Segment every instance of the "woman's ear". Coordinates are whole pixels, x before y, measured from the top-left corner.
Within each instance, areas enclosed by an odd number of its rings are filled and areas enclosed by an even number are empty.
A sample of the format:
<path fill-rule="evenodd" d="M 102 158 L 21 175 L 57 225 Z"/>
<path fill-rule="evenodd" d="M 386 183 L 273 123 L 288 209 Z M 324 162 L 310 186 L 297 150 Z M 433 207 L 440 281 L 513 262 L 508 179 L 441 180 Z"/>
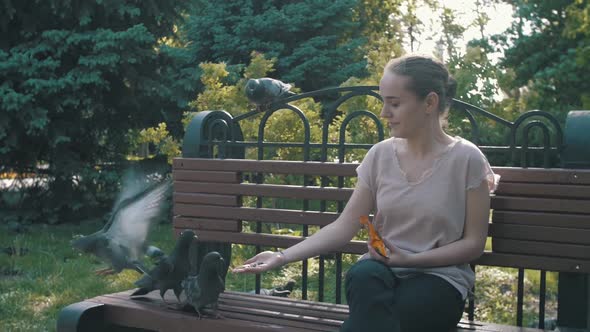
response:
<path fill-rule="evenodd" d="M 426 97 L 425 99 L 426 105 L 426 114 L 430 114 L 434 113 L 438 111 L 439 99 L 439 98 L 438 94 L 434 92 L 430 92 Z"/>

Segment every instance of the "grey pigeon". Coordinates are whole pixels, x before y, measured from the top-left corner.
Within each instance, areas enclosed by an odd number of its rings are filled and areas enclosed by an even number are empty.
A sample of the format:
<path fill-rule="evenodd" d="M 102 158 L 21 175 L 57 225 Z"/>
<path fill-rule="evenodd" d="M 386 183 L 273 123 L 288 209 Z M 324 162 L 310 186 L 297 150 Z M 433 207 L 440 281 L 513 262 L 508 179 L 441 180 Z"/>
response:
<path fill-rule="evenodd" d="M 123 182 L 123 189 L 119 199 L 114 208 L 108 221 L 102 229 L 92 234 L 85 236 L 78 236 L 70 243 L 74 248 L 86 253 L 93 254 L 111 266 L 109 268 L 97 271 L 98 274 L 105 274 L 118 273 L 125 269 L 133 269 L 139 272 L 144 272 L 143 265 L 140 260 L 149 248 L 146 244 L 149 231 L 157 218 L 161 214 L 162 204 L 167 197 L 167 193 L 170 186 L 169 180 L 148 185 L 138 186 L 128 182 Z"/>
<path fill-rule="evenodd" d="M 155 290 L 160 290 L 160 295 L 165 302 L 164 296 L 168 289 L 172 289 L 180 303 L 180 295 L 182 291 L 182 287 L 181 283 L 189 274 L 191 267 L 189 252 L 191 246 L 196 238 L 194 231 L 189 230 L 184 230 L 179 237 L 173 250 L 169 256 L 162 256 L 156 266 L 134 283 L 139 289 L 130 295 L 133 296 L 144 295 Z"/>
<path fill-rule="evenodd" d="M 281 286 L 270 289 L 262 288 L 260 290 L 260 295 L 274 296 L 279 297 L 287 297 L 291 294 L 293 290 L 295 285 L 295 281 L 294 280 L 290 280 L 283 286 Z M 251 291 L 248 293 L 254 294 L 255 292 L 256 291 Z"/>
<path fill-rule="evenodd" d="M 165 253 L 159 248 L 149 245 L 146 250 L 146 255 L 151 258 L 157 260 L 158 260 L 162 259 L 165 255 Z"/>
<path fill-rule="evenodd" d="M 225 268 L 225 263 L 220 253 L 213 251 L 205 255 L 202 262 L 197 276 L 189 276 L 181 283 L 186 296 L 186 304 L 193 308 L 201 319 L 201 310 L 206 306 L 212 306 L 214 311 L 214 316 L 217 318 L 221 317 L 217 313 L 219 294 L 225 290 L 225 283 L 223 279 L 223 275 Z"/>
<path fill-rule="evenodd" d="M 282 81 L 270 78 L 260 78 L 258 79 L 249 79 L 246 84 L 245 89 L 245 93 L 250 102 L 256 105 L 259 111 L 265 111 L 271 103 L 296 94 L 290 91 L 291 85 L 282 82 Z"/>

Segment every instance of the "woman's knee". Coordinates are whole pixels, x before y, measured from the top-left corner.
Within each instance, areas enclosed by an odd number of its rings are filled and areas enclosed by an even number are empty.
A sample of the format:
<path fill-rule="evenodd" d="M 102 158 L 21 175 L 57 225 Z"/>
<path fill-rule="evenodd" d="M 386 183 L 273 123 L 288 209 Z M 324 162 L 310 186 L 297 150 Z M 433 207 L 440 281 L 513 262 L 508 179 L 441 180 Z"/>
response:
<path fill-rule="evenodd" d="M 370 259 L 366 259 L 358 262 L 349 269 L 347 273 L 345 282 L 347 287 L 361 288 L 378 286 L 393 287 L 395 284 L 395 279 L 393 274 L 387 266 L 378 261 Z"/>

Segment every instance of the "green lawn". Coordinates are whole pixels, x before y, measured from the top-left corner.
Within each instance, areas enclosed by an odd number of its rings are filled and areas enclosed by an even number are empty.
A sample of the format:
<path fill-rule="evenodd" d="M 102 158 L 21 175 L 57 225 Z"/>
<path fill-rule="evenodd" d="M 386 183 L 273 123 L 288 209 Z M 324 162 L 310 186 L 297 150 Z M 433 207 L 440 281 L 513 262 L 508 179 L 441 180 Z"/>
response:
<path fill-rule="evenodd" d="M 2 228 L 0 235 L 0 248 L 15 247 L 17 252 L 22 248 L 28 251 L 20 255 L 0 254 L 0 325 L 3 331 L 54 331 L 57 315 L 60 309 L 69 304 L 104 293 L 113 292 L 132 288 L 139 274 L 133 271 L 125 271 L 117 275 L 107 276 L 96 276 L 93 271 L 106 265 L 91 256 L 78 253 L 68 245 L 74 234 L 88 234 L 101 227 L 100 221 L 89 221 L 78 226 L 74 225 L 36 225 L 31 227 L 28 233 L 20 234 L 11 233 Z M 151 237 L 156 245 L 167 251 L 173 246 L 173 235 L 169 225 L 163 224 L 154 228 Z"/>

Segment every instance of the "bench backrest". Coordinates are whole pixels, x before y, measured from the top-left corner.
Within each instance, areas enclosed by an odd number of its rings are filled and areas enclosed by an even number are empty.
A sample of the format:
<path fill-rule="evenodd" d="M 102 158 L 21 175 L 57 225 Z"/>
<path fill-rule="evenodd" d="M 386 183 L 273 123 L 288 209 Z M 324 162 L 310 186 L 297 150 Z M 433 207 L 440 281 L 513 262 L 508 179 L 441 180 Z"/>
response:
<path fill-rule="evenodd" d="M 188 228 L 195 229 L 201 240 L 285 248 L 303 240 L 307 233 L 307 226 L 324 226 L 336 219 L 352 192 L 357 164 L 349 164 L 291 161 L 270 161 L 221 159 L 176 158 L 173 165 L 174 187 L 174 226 L 177 231 Z M 484 253 L 474 264 L 538 269 L 553 271 L 590 272 L 590 170 L 554 169 L 535 169 L 504 167 L 494 167 L 494 171 L 502 176 L 498 189 L 492 199 L 493 215 L 489 230 L 492 241 L 492 251 Z M 303 234 L 291 235 L 263 233 L 264 225 L 279 224 L 304 225 Z M 367 249 L 364 241 L 352 241 L 340 250 L 345 253 L 363 254 Z"/>

